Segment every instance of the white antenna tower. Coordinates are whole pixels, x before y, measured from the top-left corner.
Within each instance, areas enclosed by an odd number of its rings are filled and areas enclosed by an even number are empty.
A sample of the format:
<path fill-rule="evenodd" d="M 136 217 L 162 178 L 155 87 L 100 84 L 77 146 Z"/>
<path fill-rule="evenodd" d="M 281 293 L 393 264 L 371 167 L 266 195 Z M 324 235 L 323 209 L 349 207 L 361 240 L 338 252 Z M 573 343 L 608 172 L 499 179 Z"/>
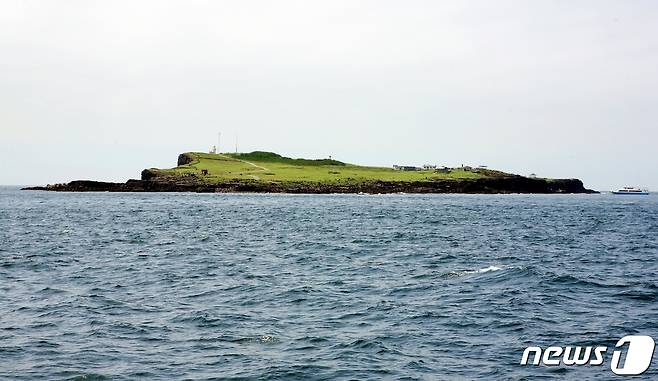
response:
<path fill-rule="evenodd" d="M 217 150 L 217 153 L 220 153 L 221 151 L 220 145 L 221 141 L 221 132 L 218 132 Z"/>

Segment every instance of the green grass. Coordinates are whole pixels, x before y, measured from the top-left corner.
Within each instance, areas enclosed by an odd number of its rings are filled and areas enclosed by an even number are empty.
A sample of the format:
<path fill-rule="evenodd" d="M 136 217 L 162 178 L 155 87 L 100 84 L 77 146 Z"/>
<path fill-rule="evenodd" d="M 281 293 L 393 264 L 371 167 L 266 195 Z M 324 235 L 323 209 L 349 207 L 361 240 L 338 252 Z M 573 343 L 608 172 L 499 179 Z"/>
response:
<path fill-rule="evenodd" d="M 240 160 L 252 162 L 269 163 L 276 163 L 300 166 L 321 166 L 325 165 L 344 166 L 347 164 L 336 160 L 328 159 L 300 159 L 302 158 L 294 159 L 285 157 L 275 153 L 262 151 L 255 151 L 250 153 L 229 153 L 224 155 Z"/>
<path fill-rule="evenodd" d="M 258 181 L 336 183 L 346 182 L 393 181 L 407 182 L 420 181 L 472 179 L 503 174 L 502 172 L 490 171 L 465 170 L 460 168 L 455 168 L 449 173 L 438 173 L 433 170 L 413 171 L 400 171 L 385 167 L 378 167 L 360 166 L 327 159 L 313 160 L 288 158 L 272 153 L 258 151 L 250 153 L 224 154 L 212 154 L 191 152 L 186 154 L 194 158 L 194 162 L 181 166 L 160 171 L 170 174 L 195 174 L 205 181 L 215 183 L 233 180 L 254 180 Z M 202 175 L 202 170 L 208 170 L 208 175 Z"/>

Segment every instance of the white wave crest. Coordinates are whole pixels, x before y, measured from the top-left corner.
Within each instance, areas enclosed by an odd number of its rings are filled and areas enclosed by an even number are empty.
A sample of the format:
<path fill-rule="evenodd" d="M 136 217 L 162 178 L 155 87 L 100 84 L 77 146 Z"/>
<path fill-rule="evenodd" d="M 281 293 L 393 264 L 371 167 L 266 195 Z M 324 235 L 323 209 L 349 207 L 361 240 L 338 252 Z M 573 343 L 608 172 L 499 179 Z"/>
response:
<path fill-rule="evenodd" d="M 521 269 L 521 266 L 510 266 L 512 265 L 504 266 L 496 266 L 492 265 L 487 267 L 475 270 L 452 271 L 443 275 L 446 278 L 459 277 L 467 275 L 477 274 L 510 269 Z"/>
<path fill-rule="evenodd" d="M 494 266 L 490 266 L 488 267 L 476 270 L 468 271 L 465 272 L 468 273 L 484 273 L 492 271 L 497 271 L 505 269 L 502 267 Z"/>

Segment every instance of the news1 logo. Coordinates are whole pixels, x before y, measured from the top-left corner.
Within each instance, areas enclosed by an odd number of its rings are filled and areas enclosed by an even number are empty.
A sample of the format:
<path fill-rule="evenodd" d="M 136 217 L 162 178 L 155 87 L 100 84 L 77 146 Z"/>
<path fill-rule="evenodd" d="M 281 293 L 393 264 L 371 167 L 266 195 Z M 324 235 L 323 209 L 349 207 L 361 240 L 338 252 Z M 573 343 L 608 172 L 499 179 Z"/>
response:
<path fill-rule="evenodd" d="M 538 365 L 557 366 L 562 364 L 566 366 L 583 365 L 599 366 L 605 362 L 605 353 L 609 351 L 606 346 L 590 347 L 566 347 L 552 346 L 543 350 L 539 347 L 529 347 L 524 350 L 520 365 L 527 365 L 532 354 L 531 365 Z M 615 346 L 610 365 L 612 372 L 618 375 L 639 375 L 645 372 L 651 364 L 656 344 L 651 336 L 631 335 L 620 339 Z"/>

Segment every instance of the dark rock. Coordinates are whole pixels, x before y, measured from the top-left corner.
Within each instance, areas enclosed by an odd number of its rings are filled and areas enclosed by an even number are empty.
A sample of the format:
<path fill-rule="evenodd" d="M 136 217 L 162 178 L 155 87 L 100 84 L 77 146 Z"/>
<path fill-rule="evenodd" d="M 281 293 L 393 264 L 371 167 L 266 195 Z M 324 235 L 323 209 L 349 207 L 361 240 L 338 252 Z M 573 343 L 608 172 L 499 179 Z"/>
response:
<path fill-rule="evenodd" d="M 159 176 L 159 171 L 156 169 L 144 169 L 141 173 L 141 179 L 144 180 L 151 180 Z"/>
<path fill-rule="evenodd" d="M 129 180 L 125 183 L 113 183 L 82 180 L 63 184 L 49 185 L 45 187 L 34 187 L 25 189 L 36 190 L 82 192 L 89 191 L 126 192 L 193 192 L 210 193 L 219 192 L 228 193 L 241 192 L 264 193 L 304 193 L 311 194 L 334 193 L 471 193 L 485 194 L 516 193 L 598 193 L 584 188 L 582 181 L 575 179 L 560 179 L 552 180 L 528 178 L 520 176 L 497 177 L 466 180 L 447 180 L 408 182 L 378 181 L 355 183 L 335 183 L 269 182 L 250 180 L 229 181 L 215 184 L 207 184 L 193 176 L 176 176 L 166 175 L 157 171 L 145 170 L 142 174 L 142 180 Z"/>
<path fill-rule="evenodd" d="M 186 153 L 183 153 L 178 156 L 177 164 L 178 166 L 182 166 L 194 162 L 194 157 Z"/>

